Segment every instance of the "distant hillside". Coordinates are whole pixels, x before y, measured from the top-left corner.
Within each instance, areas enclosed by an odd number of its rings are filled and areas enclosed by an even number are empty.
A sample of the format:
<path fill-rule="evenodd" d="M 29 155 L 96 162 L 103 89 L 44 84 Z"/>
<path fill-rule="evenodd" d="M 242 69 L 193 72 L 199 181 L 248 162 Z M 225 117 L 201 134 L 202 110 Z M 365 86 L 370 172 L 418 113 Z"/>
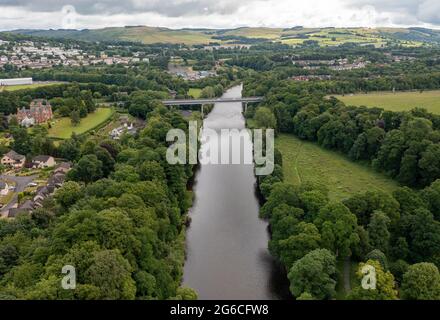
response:
<path fill-rule="evenodd" d="M 298 44 L 308 40 L 316 41 L 322 46 L 334 46 L 346 43 L 354 43 L 368 45 L 382 46 L 389 42 L 396 42 L 410 46 L 418 46 L 424 43 L 440 44 L 440 31 L 422 28 L 380 28 L 376 29 L 366 28 L 310 28 L 296 27 L 284 29 L 278 28 L 254 28 L 246 27 L 242 28 L 217 30 L 213 29 L 175 29 L 141 26 L 118 27 L 90 30 L 16 30 L 13 33 L 52 38 L 64 38 L 88 41 L 114 41 L 118 40 L 140 42 L 147 44 L 156 43 L 170 43 L 174 44 L 183 43 L 188 45 L 207 44 L 211 42 L 224 43 L 253 43 L 261 41 L 278 41 L 289 44 Z"/>

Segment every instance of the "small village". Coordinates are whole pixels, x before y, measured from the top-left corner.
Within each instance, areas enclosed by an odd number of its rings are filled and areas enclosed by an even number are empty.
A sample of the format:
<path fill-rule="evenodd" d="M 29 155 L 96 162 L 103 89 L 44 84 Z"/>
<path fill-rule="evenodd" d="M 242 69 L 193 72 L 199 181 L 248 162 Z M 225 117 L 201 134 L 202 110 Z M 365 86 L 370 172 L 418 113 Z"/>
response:
<path fill-rule="evenodd" d="M 3 156 L 0 160 L 1 165 L 5 168 L 6 172 L 0 176 L 0 214 L 1 218 L 15 218 L 18 214 L 22 214 L 30 213 L 34 210 L 43 206 L 44 200 L 53 194 L 56 190 L 62 186 L 71 167 L 71 163 L 57 160 L 53 156 L 42 155 L 36 156 L 31 159 L 27 159 L 26 156 L 11 150 Z"/>

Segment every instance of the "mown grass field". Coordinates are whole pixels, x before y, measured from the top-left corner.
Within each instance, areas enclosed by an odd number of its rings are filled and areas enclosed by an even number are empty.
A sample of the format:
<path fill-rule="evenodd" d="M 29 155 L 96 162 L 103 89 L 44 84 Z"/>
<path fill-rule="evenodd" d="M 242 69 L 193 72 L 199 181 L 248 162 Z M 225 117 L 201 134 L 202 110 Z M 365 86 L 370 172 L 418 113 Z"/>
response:
<path fill-rule="evenodd" d="M 318 182 L 326 185 L 330 191 L 330 198 L 333 200 L 341 200 L 347 198 L 356 193 L 374 190 L 381 190 L 387 192 L 391 192 L 397 188 L 398 184 L 389 178 L 381 174 L 376 172 L 371 168 L 363 164 L 353 162 L 344 156 L 338 153 L 324 149 L 314 143 L 302 141 L 294 136 L 282 134 L 276 140 L 276 146 L 281 152 L 283 156 L 283 169 L 286 182 L 297 185 L 305 181 Z"/>
<path fill-rule="evenodd" d="M 45 87 L 60 84 L 58 83 L 34 83 L 36 84 L 25 85 L 7 86 L 1 86 L 0 88 L 0 92 L 5 91 L 14 91 L 26 89 L 33 89 L 41 87 Z"/>
<path fill-rule="evenodd" d="M 426 109 L 430 112 L 436 114 L 440 114 L 440 90 L 435 91 L 413 92 L 385 92 L 339 96 L 334 96 L 348 105 L 375 107 L 379 107 L 393 111 L 407 111 L 417 107 L 421 107 Z"/>
<path fill-rule="evenodd" d="M 55 124 L 53 124 L 48 133 L 49 137 L 60 139 L 69 139 L 74 131 L 77 134 L 82 134 L 98 126 L 109 119 L 114 113 L 114 110 L 110 108 L 99 108 L 93 113 L 89 114 L 86 118 L 82 118 L 80 124 L 76 126 L 72 126 L 70 117 L 61 118 L 56 120 Z"/>

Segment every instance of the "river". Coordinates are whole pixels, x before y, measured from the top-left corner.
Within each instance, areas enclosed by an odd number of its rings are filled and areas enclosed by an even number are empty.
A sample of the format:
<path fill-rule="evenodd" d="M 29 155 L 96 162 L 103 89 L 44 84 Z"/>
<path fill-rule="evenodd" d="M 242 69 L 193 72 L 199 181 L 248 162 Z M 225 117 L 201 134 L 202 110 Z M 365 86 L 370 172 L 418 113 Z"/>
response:
<path fill-rule="evenodd" d="M 200 166 L 196 173 L 193 188 L 195 199 L 193 206 L 189 213 L 192 221 L 187 231 L 187 257 L 184 270 L 184 285 L 195 289 L 199 295 L 199 299 L 234 299 L 267 300 L 289 298 L 286 275 L 272 257 L 267 249 L 269 237 L 267 222 L 258 218 L 259 200 L 256 190 L 256 181 L 252 164 L 218 165 L 207 164 Z M 243 129 L 245 125 L 241 103 L 224 103 L 216 105 L 204 121 L 204 127 L 216 130 L 232 128 Z M 242 86 L 237 86 L 228 90 L 223 97 L 241 98 Z M 201 145 L 201 150 L 208 147 L 209 141 Z M 244 142 L 251 146 L 250 139 Z"/>

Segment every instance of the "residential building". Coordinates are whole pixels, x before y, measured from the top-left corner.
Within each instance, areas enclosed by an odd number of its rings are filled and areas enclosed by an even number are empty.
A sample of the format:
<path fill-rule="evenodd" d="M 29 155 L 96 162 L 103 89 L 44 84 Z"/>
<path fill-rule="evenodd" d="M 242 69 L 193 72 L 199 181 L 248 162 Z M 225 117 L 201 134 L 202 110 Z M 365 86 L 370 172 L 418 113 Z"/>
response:
<path fill-rule="evenodd" d="M 51 156 L 44 155 L 40 155 L 35 157 L 32 159 L 32 167 L 41 169 L 44 168 L 54 167 L 56 163 L 54 158 Z"/>
<path fill-rule="evenodd" d="M 42 99 L 38 99 L 32 101 L 29 109 L 22 108 L 17 110 L 17 120 L 21 125 L 26 126 L 33 119 L 33 124 L 39 124 L 44 123 L 48 121 L 53 118 L 52 108 L 50 104 L 47 100 Z"/>
<path fill-rule="evenodd" d="M 19 169 L 23 168 L 24 164 L 25 164 L 26 158 L 25 156 L 17 153 L 13 150 L 11 150 L 2 157 L 1 162 L 2 165 L 14 168 L 15 169 Z"/>

